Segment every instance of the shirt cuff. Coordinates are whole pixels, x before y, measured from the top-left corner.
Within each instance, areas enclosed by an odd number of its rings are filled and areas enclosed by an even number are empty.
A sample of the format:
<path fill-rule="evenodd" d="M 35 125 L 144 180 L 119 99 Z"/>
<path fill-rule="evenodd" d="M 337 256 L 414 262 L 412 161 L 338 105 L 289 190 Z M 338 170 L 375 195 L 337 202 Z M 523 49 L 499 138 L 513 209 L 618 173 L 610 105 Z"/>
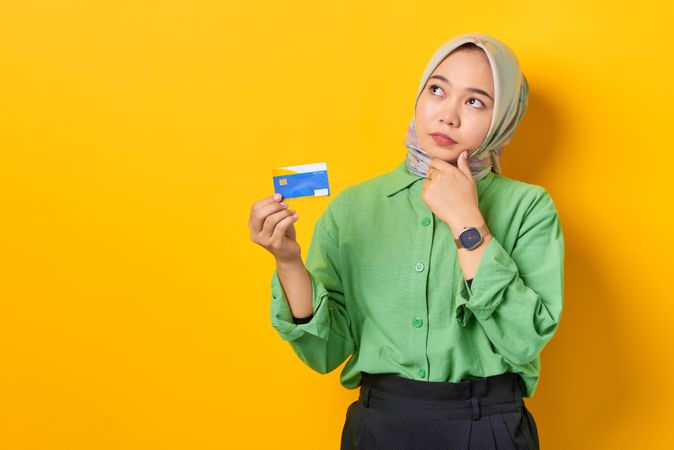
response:
<path fill-rule="evenodd" d="M 289 341 L 294 340 L 308 333 L 327 340 L 330 333 L 330 318 L 328 306 L 328 292 L 324 285 L 308 272 L 312 283 L 312 297 L 313 313 L 305 323 L 298 323 L 294 320 L 302 321 L 304 319 L 294 319 L 291 312 L 286 295 L 280 282 L 276 269 L 273 273 L 271 285 L 272 297 L 271 301 L 270 314 L 272 326 L 276 329 L 282 339 Z"/>
<path fill-rule="evenodd" d="M 476 273 L 470 281 L 464 279 L 464 289 L 461 289 L 457 298 L 457 304 L 456 317 L 462 326 L 466 327 L 474 314 L 479 320 L 488 320 L 493 312 L 503 300 L 504 293 L 509 284 L 518 276 L 517 267 L 509 254 L 493 235 L 486 247 Z"/>

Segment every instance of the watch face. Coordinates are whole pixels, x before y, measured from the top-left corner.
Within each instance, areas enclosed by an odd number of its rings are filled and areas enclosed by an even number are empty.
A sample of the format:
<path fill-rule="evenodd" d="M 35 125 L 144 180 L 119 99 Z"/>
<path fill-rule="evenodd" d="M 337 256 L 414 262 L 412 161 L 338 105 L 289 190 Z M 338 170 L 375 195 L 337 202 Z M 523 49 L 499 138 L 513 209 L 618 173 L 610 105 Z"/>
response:
<path fill-rule="evenodd" d="M 459 239 L 462 245 L 467 249 L 471 249 L 479 245 L 482 241 L 482 237 L 479 231 L 475 227 L 471 227 L 462 231 L 459 236 Z"/>

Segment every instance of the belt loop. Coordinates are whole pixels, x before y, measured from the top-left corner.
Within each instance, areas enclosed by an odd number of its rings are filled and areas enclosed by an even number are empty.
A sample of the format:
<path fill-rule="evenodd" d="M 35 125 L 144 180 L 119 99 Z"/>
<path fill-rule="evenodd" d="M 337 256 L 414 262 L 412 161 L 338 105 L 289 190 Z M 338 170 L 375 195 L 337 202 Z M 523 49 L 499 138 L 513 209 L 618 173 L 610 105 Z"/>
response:
<path fill-rule="evenodd" d="M 473 420 L 478 420 L 480 417 L 480 411 L 479 398 L 473 397 L 470 399 L 472 400 L 473 416 Z"/>

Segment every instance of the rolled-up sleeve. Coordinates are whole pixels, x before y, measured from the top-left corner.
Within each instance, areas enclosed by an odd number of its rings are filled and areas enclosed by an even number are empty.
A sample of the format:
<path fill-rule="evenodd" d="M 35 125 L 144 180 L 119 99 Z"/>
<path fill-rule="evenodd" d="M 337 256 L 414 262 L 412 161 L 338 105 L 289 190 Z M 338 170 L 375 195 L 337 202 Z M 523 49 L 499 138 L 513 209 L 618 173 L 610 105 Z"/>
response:
<path fill-rule="evenodd" d="M 506 251 L 499 240 L 494 235 L 489 241 L 471 284 L 464 282 L 457 301 L 456 317 L 462 326 L 469 326 L 471 317 L 475 317 L 498 352 L 514 365 L 526 365 L 536 358 L 557 329 L 561 316 L 563 297 L 564 257 L 564 240 L 557 210 L 548 192 L 541 187 L 524 216 L 517 239 L 511 252 Z"/>
<path fill-rule="evenodd" d="M 336 237 L 335 222 L 329 207 L 319 218 L 315 225 L 305 264 L 311 280 L 313 313 L 309 321 L 294 320 L 287 299 L 276 270 L 273 272 L 271 284 L 271 323 L 283 340 L 288 341 L 294 351 L 305 364 L 319 373 L 327 373 L 338 367 L 354 350 L 354 344 L 350 329 L 350 320 L 346 308 L 340 270 L 339 246 Z"/>

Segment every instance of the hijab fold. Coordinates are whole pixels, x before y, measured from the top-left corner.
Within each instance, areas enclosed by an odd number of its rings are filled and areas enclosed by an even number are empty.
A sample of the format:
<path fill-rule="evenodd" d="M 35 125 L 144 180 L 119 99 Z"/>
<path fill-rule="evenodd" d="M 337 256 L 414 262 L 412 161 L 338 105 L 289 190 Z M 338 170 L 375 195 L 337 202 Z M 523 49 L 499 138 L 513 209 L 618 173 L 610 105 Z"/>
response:
<path fill-rule="evenodd" d="M 426 177 L 426 173 L 431 157 L 421 146 L 415 129 L 416 105 L 428 79 L 439 64 L 456 48 L 466 43 L 473 43 L 484 50 L 491 66 L 494 83 L 494 103 L 492 121 L 486 136 L 481 145 L 468 155 L 468 165 L 475 180 L 480 180 L 490 172 L 501 173 L 500 159 L 502 154 L 503 143 L 512 136 L 527 108 L 528 84 L 515 55 L 504 43 L 494 37 L 477 33 L 467 33 L 456 36 L 445 42 L 432 56 L 425 69 L 419 85 L 414 108 L 414 114 L 407 130 L 405 144 L 408 150 L 405 162 L 411 172 L 422 177 Z"/>

